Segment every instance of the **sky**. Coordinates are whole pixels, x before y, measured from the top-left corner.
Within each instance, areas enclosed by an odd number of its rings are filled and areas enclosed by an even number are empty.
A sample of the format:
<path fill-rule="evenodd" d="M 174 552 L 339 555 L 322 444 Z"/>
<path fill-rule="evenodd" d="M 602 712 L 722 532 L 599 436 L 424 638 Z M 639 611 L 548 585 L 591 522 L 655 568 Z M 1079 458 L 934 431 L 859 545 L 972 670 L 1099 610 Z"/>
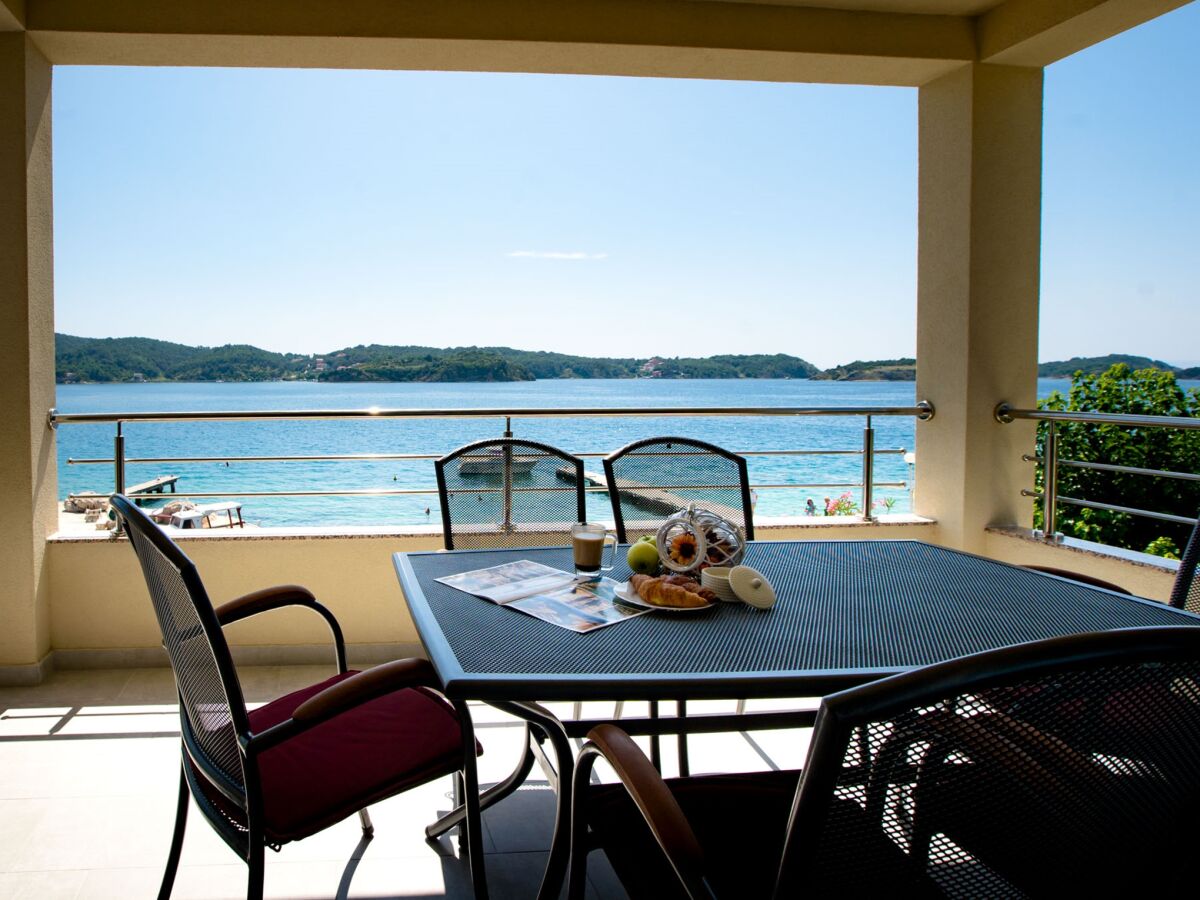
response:
<path fill-rule="evenodd" d="M 56 331 L 91 337 L 144 336 L 193 345 L 245 343 L 280 352 L 322 353 L 357 344 L 498 345 L 600 356 L 704 356 L 723 353 L 791 353 L 821 366 L 913 354 L 916 328 L 917 98 L 916 89 L 544 75 L 287 70 L 58 67 L 55 71 L 54 148 Z M 1045 84 L 1041 360 L 1121 352 L 1153 356 L 1181 366 L 1200 362 L 1200 53 L 1200 4 L 1193 4 L 1047 68 Z"/>

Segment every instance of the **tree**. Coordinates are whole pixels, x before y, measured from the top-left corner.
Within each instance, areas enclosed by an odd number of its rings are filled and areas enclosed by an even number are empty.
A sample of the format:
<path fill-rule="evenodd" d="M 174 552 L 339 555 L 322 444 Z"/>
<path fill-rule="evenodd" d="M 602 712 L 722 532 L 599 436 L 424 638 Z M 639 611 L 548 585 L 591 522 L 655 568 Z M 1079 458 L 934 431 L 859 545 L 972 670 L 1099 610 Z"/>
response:
<path fill-rule="evenodd" d="M 1072 461 L 1110 464 L 1164 471 L 1200 473 L 1200 430 L 1130 427 L 1059 422 L 1058 492 L 1061 496 L 1189 517 L 1200 513 L 1200 482 L 1163 477 L 1078 468 L 1065 464 Z M 1185 390 L 1177 383 L 1175 373 L 1152 368 L 1134 370 L 1120 362 L 1098 376 L 1075 372 L 1067 397 L 1056 391 L 1038 404 L 1041 409 L 1188 417 L 1200 417 L 1200 389 Z M 1190 527 L 1138 516 L 1059 503 L 1057 529 L 1070 536 L 1161 555 L 1174 555 L 1186 542 Z M 1037 455 L 1044 457 L 1048 423 L 1038 424 Z M 1044 471 L 1038 467 L 1037 488 L 1044 488 Z M 1044 519 L 1040 508 L 1035 511 L 1035 524 L 1040 527 Z"/>

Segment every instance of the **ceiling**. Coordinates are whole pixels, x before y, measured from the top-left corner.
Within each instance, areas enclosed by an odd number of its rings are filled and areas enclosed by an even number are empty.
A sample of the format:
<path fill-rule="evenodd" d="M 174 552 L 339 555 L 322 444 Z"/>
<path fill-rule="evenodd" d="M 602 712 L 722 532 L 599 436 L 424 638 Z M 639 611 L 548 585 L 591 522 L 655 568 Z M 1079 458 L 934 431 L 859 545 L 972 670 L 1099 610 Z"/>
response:
<path fill-rule="evenodd" d="M 701 2 L 753 3 L 757 4 L 892 13 L 949 15 L 960 16 L 976 16 L 1001 5 L 1004 0 L 700 0 Z"/>

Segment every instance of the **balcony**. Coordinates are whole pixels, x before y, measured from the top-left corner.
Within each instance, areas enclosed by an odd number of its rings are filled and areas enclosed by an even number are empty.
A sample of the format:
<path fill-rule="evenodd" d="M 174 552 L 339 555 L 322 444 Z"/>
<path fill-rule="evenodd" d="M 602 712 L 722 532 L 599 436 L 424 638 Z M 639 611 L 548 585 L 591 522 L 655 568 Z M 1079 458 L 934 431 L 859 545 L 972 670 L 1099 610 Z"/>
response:
<path fill-rule="evenodd" d="M 1145 596 L 1166 598 L 1173 567 L 1076 543 L 1034 540 L 1032 511 L 1034 423 L 997 423 L 995 405 L 1034 406 L 1039 296 L 1043 67 L 1183 4 L 1178 0 L 1021 3 L 1017 0 L 882 0 L 812 4 L 693 2 L 542 4 L 508 0 L 480 9 L 470 3 L 255 4 L 103 4 L 0 0 L 0 192 L 5 228 L 0 229 L 0 344 L 8 367 L 0 392 L 7 423 L 0 441 L 0 522 L 3 526 L 0 652 L 0 890 L 34 896 L 124 896 L 150 893 L 162 863 L 178 758 L 170 683 L 133 555 L 121 541 L 59 535 L 56 433 L 46 418 L 53 401 L 52 68 L 67 65 L 278 66 L 547 72 L 894 85 L 918 90 L 920 127 L 917 317 L 917 396 L 931 400 L 938 415 L 917 430 L 913 519 L 867 523 L 766 522 L 761 537 L 912 536 L 1004 560 L 1085 569 Z M 338 611 L 359 664 L 420 652 L 387 559 L 390 552 L 440 547 L 436 527 L 398 529 L 301 529 L 188 538 L 187 549 L 205 573 L 214 597 L 225 599 L 268 583 L 304 582 Z M 380 808 L 378 841 L 360 853 L 355 832 L 335 829 L 325 843 L 286 849 L 284 866 L 268 867 L 268 891 L 281 896 L 351 894 L 433 896 L 465 892 L 462 873 L 416 839 L 412 819 L 423 822 L 444 803 L 437 790 Z M 230 629 L 249 692 L 261 700 L 325 658 L 325 636 L 309 622 L 284 616 L 276 624 L 240 623 Z M 243 872 L 202 830 L 190 832 L 179 895 L 239 896 Z M 523 856 L 538 854 L 538 839 L 500 844 L 491 869 L 504 880 L 511 855 L 513 893 L 523 893 Z M 776 746 L 733 736 L 739 763 L 788 762 Z M 483 777 L 496 779 L 511 729 L 497 721 Z M 537 806 L 538 787 L 515 799 Z M 595 896 L 614 896 L 597 879 Z"/>

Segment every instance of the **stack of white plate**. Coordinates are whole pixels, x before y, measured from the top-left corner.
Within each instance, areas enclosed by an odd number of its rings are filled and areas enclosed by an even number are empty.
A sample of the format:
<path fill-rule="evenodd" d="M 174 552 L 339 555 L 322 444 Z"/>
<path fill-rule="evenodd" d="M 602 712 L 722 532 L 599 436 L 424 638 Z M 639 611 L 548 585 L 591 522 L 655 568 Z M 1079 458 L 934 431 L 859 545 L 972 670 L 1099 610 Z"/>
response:
<path fill-rule="evenodd" d="M 730 567 L 709 567 L 701 570 L 700 575 L 701 585 L 713 591 L 720 600 L 727 602 L 738 602 L 739 598 L 732 589 L 729 579 Z"/>

